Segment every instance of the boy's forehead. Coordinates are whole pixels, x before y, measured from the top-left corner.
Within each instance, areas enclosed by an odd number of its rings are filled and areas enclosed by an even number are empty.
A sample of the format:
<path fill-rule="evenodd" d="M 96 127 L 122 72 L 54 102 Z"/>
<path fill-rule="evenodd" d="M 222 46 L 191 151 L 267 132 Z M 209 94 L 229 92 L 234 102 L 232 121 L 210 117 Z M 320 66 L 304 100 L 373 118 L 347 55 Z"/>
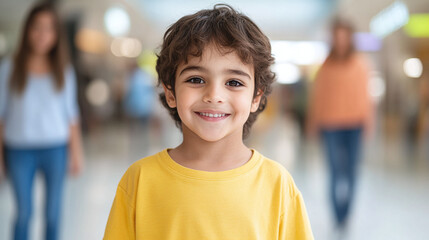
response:
<path fill-rule="evenodd" d="M 212 44 L 210 44 L 205 46 L 202 50 L 201 56 L 196 56 L 195 54 L 191 54 L 187 56 L 186 63 L 185 61 L 179 64 L 179 68 L 188 65 L 208 64 L 216 62 L 234 64 L 232 65 L 251 69 L 253 70 L 253 64 L 244 62 L 240 57 L 235 49 L 219 46 Z"/>

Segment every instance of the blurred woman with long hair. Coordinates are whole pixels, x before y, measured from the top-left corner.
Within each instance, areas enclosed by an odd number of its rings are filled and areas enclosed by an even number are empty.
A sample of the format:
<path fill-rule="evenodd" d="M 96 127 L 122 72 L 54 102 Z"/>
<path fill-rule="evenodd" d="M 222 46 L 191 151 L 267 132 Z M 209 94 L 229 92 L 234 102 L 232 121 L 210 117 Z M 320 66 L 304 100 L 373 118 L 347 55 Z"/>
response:
<path fill-rule="evenodd" d="M 40 170 L 44 178 L 46 196 L 45 199 L 46 239 L 57 239 L 61 205 L 61 198 L 65 175 L 68 168 L 73 175 L 81 171 L 83 162 L 81 151 L 78 108 L 76 96 L 76 80 L 74 70 L 68 62 L 66 56 L 66 49 L 59 18 L 54 7 L 48 3 L 40 3 L 32 8 L 26 20 L 19 45 L 14 58 L 4 60 L 0 66 L 0 146 L 4 145 L 4 154 L 0 151 L 0 173 L 5 173 L 11 180 L 17 206 L 17 212 L 14 224 L 14 239 L 28 239 L 29 224 L 32 211 L 32 189 L 35 173 Z"/>
<path fill-rule="evenodd" d="M 308 124 L 308 133 L 313 136 L 320 133 L 328 161 L 330 173 L 330 193 L 337 223 L 341 228 L 345 225 L 354 193 L 358 164 L 361 151 L 361 143 L 362 135 L 366 135 L 371 127 L 372 110 L 370 97 L 368 92 L 369 70 L 365 59 L 355 51 L 353 44 L 353 29 L 350 23 L 340 20 L 335 20 L 332 30 L 332 47 L 329 55 L 317 74 L 311 94 Z"/>

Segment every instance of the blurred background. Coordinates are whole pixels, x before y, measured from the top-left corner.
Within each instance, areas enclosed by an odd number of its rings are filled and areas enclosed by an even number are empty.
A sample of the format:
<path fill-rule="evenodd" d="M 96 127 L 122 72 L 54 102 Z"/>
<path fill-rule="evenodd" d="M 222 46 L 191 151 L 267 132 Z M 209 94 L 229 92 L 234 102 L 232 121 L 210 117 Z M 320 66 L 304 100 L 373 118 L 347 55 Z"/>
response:
<path fill-rule="evenodd" d="M 351 209 L 348 227 L 343 239 L 427 239 L 429 235 L 429 118 L 429 2 L 424 0 L 395 1 L 391 0 L 238 0 L 226 2 L 253 19 L 271 40 L 276 63 L 273 69 L 278 75 L 267 109 L 259 118 L 246 142 L 264 155 L 281 163 L 290 171 L 305 200 L 315 239 L 334 239 L 335 223 L 328 192 L 329 171 L 320 141 L 306 138 L 305 125 L 308 112 L 308 97 L 318 70 L 329 53 L 331 40 L 330 25 L 335 17 L 348 18 L 355 26 L 354 42 L 357 50 L 369 60 L 370 69 L 369 92 L 375 108 L 373 133 L 364 139 L 363 152 L 358 172 L 355 200 Z M 65 185 L 60 239 L 101 239 L 119 179 L 130 164 L 143 157 L 180 143 L 182 135 L 158 100 L 155 69 L 156 55 L 167 27 L 183 16 L 204 8 L 210 8 L 217 2 L 209 0 L 174 1 L 170 0 L 51 0 L 59 6 L 66 30 L 71 59 L 77 75 L 78 94 L 86 169 L 78 177 L 68 177 Z M 17 46 L 24 19 L 35 0 L 0 0 L 0 60 L 12 56 Z M 0 182 L 0 239 L 11 239 L 13 218 L 16 211 L 11 186 L 7 180 Z M 34 191 L 34 212 L 31 222 L 31 239 L 42 239 L 44 187 L 40 176 L 36 176 Z"/>

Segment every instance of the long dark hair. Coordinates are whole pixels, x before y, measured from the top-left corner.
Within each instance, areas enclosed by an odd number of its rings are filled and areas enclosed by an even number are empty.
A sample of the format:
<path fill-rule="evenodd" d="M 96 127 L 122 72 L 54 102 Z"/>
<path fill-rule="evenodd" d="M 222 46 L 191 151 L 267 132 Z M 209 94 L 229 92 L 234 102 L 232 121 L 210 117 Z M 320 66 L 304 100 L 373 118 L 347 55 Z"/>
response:
<path fill-rule="evenodd" d="M 340 18 L 336 18 L 333 22 L 331 30 L 332 36 L 333 37 L 332 42 L 331 49 L 328 58 L 330 60 L 346 60 L 355 53 L 355 49 L 353 40 L 354 28 L 353 24 L 349 21 L 345 19 Z M 336 31 L 342 29 L 343 29 L 347 31 L 349 35 L 350 39 L 349 47 L 346 52 L 344 56 L 339 56 L 339 55 L 336 50 L 334 45 L 335 43 L 335 39 L 334 41 Z"/>
<path fill-rule="evenodd" d="M 28 66 L 28 61 L 31 50 L 29 39 L 29 32 L 36 17 L 41 13 L 50 13 L 54 20 L 54 26 L 57 37 L 54 45 L 48 54 L 50 67 L 54 78 L 56 88 L 58 91 L 62 89 L 64 85 L 64 71 L 67 61 L 67 57 L 65 39 L 63 35 L 62 29 L 59 16 L 56 11 L 55 6 L 48 2 L 40 2 L 32 8 L 27 17 L 24 25 L 19 46 L 13 60 L 13 69 L 10 84 L 11 89 L 19 93 L 23 92 L 27 84 Z"/>

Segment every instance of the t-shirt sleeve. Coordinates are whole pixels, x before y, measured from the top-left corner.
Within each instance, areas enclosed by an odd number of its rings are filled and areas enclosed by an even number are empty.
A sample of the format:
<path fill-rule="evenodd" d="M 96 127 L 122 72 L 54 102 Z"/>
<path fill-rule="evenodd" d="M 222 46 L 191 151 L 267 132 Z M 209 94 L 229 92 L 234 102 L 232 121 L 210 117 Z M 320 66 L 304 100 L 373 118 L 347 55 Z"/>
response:
<path fill-rule="evenodd" d="M 0 67 L 0 122 L 3 122 L 4 116 L 5 118 L 7 104 L 9 87 L 8 85 L 9 79 L 10 66 L 10 62 L 7 58 L 1 62 Z"/>
<path fill-rule="evenodd" d="M 286 212 L 281 216 L 280 227 L 280 238 L 278 239 L 284 240 L 288 239 L 297 240 L 313 240 L 314 238 L 311 229 L 310 223 L 307 214 L 305 206 L 301 193 L 297 190 L 295 197 L 290 200 Z"/>
<path fill-rule="evenodd" d="M 116 194 L 109 216 L 105 231 L 104 240 L 108 240 L 125 239 L 134 240 L 136 235 L 135 232 L 135 209 L 130 202 L 130 198 L 128 194 L 124 188 L 119 185 Z"/>
<path fill-rule="evenodd" d="M 75 72 L 73 67 L 72 66 L 68 66 L 66 71 L 65 78 L 65 88 L 66 86 L 65 93 L 65 107 L 66 117 L 69 123 L 72 124 L 77 122 L 79 118 L 79 112 L 77 98 L 77 81 Z"/>

